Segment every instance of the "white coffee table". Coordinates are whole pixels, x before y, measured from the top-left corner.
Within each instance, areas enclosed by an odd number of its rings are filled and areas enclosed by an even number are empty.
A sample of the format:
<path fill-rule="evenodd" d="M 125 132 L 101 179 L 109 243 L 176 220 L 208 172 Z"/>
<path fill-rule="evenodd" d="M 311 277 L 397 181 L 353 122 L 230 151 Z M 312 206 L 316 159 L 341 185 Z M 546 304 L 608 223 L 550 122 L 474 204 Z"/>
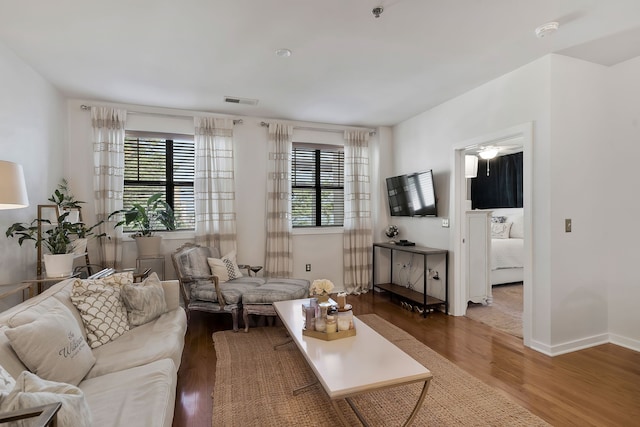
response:
<path fill-rule="evenodd" d="M 304 323 L 301 306 L 304 302 L 309 303 L 309 299 L 287 301 L 275 302 L 273 306 L 292 338 L 310 366 L 329 397 L 344 426 L 348 424 L 336 401 L 345 399 L 363 424 L 367 425 L 363 416 L 354 405 L 350 398 L 359 394 L 415 382 L 424 382 L 423 389 L 413 410 L 404 424 L 406 426 L 412 422 L 421 406 L 426 395 L 432 375 L 426 368 L 364 323 L 354 317 L 356 336 L 330 341 L 326 341 L 302 335 Z"/>

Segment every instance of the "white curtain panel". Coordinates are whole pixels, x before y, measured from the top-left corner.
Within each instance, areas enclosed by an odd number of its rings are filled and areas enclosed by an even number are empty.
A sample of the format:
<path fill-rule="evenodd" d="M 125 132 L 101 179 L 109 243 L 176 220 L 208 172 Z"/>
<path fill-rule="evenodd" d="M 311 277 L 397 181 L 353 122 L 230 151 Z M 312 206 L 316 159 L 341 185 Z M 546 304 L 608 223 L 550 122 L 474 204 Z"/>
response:
<path fill-rule="evenodd" d="M 370 180 L 369 173 L 369 150 L 368 146 L 369 136 L 369 131 L 345 131 L 344 159 L 345 163 L 344 192 L 345 204 L 344 211 L 344 286 L 349 294 L 358 294 L 366 292 L 370 289 L 371 275 L 372 238 Z"/>
<path fill-rule="evenodd" d="M 269 124 L 268 151 L 267 204 L 267 232 L 265 274 L 270 277 L 290 277 L 293 272 L 291 202 L 291 159 L 293 126 L 276 123 Z"/>
<path fill-rule="evenodd" d="M 94 167 L 94 198 L 97 221 L 104 221 L 100 231 L 106 233 L 109 237 L 100 239 L 100 262 L 104 267 L 120 268 L 122 259 L 122 241 L 123 233 L 121 227 L 113 228 L 118 221 L 117 217 L 109 220 L 109 214 L 123 208 L 124 170 L 124 144 L 125 136 L 126 110 L 103 107 L 91 107 L 91 114 L 93 137 Z"/>
<path fill-rule="evenodd" d="M 196 158 L 194 188 L 196 221 L 195 226 L 196 243 L 205 246 L 218 248 L 222 256 L 236 249 L 236 227 L 234 169 L 233 136 L 233 119 L 206 117 L 194 117 L 195 133 L 194 137 Z"/>

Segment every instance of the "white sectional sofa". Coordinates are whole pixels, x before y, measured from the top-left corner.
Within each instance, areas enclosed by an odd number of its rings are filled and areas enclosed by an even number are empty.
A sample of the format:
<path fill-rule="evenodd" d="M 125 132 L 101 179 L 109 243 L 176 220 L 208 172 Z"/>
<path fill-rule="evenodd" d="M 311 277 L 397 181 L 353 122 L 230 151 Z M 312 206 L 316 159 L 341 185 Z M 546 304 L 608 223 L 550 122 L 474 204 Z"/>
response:
<path fill-rule="evenodd" d="M 125 426 L 130 427 L 168 427 L 172 425 L 176 394 L 177 372 L 181 360 L 187 323 L 184 309 L 179 306 L 179 285 L 177 281 L 165 281 L 161 283 L 167 310 L 157 318 L 139 326 L 132 326 L 130 330 L 111 341 L 89 350 L 95 360 L 87 373 L 83 374 L 76 385 L 83 393 L 91 414 L 92 426 L 107 427 Z M 71 300 L 74 278 L 57 284 L 38 295 L 0 314 L 0 364 L 14 379 L 19 377 L 22 371 L 29 370 L 15 351 L 7 331 L 18 323 L 33 321 L 54 311 L 71 313 L 82 334 L 81 339 L 68 332 L 68 342 L 63 350 L 58 343 L 54 348 L 36 348 L 29 357 L 42 354 L 44 358 L 51 360 L 63 353 L 76 352 L 79 344 L 86 351 L 87 337 L 81 314 Z M 54 375 L 58 375 L 59 370 L 54 370 Z M 43 330 L 49 325 L 41 325 Z M 61 308 L 59 302 L 67 309 Z"/>

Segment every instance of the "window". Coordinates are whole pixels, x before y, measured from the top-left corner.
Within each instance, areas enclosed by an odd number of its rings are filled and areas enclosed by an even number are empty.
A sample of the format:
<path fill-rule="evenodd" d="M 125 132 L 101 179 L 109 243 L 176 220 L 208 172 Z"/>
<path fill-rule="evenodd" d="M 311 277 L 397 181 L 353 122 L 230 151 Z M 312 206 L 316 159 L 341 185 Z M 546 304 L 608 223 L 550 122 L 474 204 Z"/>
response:
<path fill-rule="evenodd" d="M 177 230 L 193 230 L 195 226 L 195 206 L 193 185 L 195 165 L 194 166 L 195 150 L 192 135 L 160 135 L 151 133 L 127 131 L 125 139 L 125 167 L 123 204 L 125 209 L 131 208 L 134 203 L 145 203 L 150 196 L 157 193 L 163 193 L 163 198 L 174 210 Z M 162 229 L 161 225 L 157 224 L 158 230 Z M 126 228 L 123 231 L 133 231 Z"/>
<path fill-rule="evenodd" d="M 294 142 L 292 157 L 292 221 L 294 227 L 317 227 L 342 226 L 344 218 L 344 152 L 342 147 L 325 146 L 319 147 Z"/>

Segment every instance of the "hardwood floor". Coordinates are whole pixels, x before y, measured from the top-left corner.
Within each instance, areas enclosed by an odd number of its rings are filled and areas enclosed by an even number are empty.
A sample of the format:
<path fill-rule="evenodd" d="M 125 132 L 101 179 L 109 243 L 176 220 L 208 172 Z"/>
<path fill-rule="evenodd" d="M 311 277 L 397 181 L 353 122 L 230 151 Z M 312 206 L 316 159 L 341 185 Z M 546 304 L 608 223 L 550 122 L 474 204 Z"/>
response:
<path fill-rule="evenodd" d="M 503 392 L 512 399 L 555 426 L 637 426 L 640 421 L 640 353 L 610 344 L 603 345 L 552 358 L 525 347 L 520 339 L 463 317 L 447 316 L 441 313 L 431 314 L 425 319 L 401 308 L 398 304 L 389 302 L 387 297 L 369 293 L 358 297 L 350 296 L 348 301 L 354 305 L 355 315 L 374 313 L 405 330 L 422 342 L 471 374 Z M 173 427 L 211 427 L 212 394 L 215 377 L 216 357 L 211 338 L 213 331 L 231 329 L 231 316 L 214 315 L 194 312 L 191 317 L 181 366 L 178 375 L 177 399 Z"/>

